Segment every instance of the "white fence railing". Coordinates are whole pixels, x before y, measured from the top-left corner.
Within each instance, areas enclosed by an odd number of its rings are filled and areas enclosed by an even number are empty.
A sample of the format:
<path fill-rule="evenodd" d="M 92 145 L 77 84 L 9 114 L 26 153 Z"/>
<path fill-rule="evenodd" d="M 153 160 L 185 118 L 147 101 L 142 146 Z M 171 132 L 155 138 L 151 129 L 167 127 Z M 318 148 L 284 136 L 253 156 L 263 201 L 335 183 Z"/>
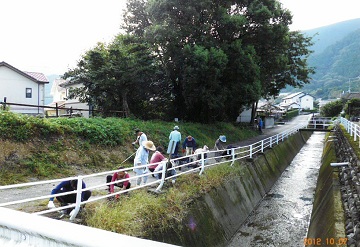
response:
<path fill-rule="evenodd" d="M 359 140 L 359 145 L 360 147 L 360 127 L 358 122 L 352 122 L 346 119 L 341 117 L 340 119 L 340 123 L 343 125 L 346 130 L 354 139 L 354 141 L 355 141 Z"/>
<path fill-rule="evenodd" d="M 70 177 L 62 179 L 50 180 L 35 182 L 0 186 L 0 191 L 5 190 L 17 189 L 22 188 L 25 195 L 29 187 L 57 183 L 67 180 L 78 179 L 78 189 L 70 192 L 60 193 L 54 195 L 50 195 L 48 190 L 47 194 L 36 197 L 17 200 L 9 200 L 4 202 L 4 198 L 1 199 L 0 207 L 26 203 L 47 199 L 58 196 L 77 193 L 77 199 L 75 204 L 49 209 L 33 212 L 33 214 L 41 215 L 69 208 L 74 208 L 74 211 L 69 220 L 74 220 L 80 209 L 81 205 L 108 198 L 120 194 L 150 186 L 155 186 L 157 191 L 161 190 L 166 180 L 175 180 L 178 176 L 182 176 L 194 172 L 198 172 L 200 176 L 206 168 L 228 162 L 232 166 L 236 160 L 251 158 L 256 154 L 264 152 L 264 150 L 275 146 L 300 130 L 308 126 L 308 121 L 297 125 L 283 132 L 269 137 L 250 145 L 237 147 L 229 149 L 203 152 L 199 155 L 190 155 L 169 160 L 173 166 L 167 171 L 175 171 L 172 176 L 166 176 L 166 162 L 157 164 L 165 168 L 160 171 L 149 172 L 139 176 L 132 176 L 131 180 L 147 176 L 151 177 L 152 175 L 156 176 L 161 173 L 161 179 L 151 179 L 146 185 L 134 186 L 126 190 L 120 190 L 110 194 L 93 197 L 86 201 L 81 201 L 81 193 L 86 190 L 98 190 L 109 185 L 125 181 L 126 179 L 108 183 L 100 183 L 96 185 L 82 189 L 81 185 L 83 180 L 99 176 L 104 177 L 119 171 L 125 171 L 129 172 L 133 170 L 133 167 L 109 171 L 93 174 L 74 177 Z M 136 167 L 138 168 L 142 167 L 146 170 L 149 164 Z"/>

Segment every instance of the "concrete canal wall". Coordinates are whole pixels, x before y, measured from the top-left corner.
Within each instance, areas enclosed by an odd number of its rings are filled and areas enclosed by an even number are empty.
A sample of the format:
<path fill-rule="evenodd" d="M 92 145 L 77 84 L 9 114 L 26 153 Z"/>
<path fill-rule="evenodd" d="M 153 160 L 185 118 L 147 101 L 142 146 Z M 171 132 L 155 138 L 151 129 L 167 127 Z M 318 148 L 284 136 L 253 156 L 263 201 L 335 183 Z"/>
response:
<path fill-rule="evenodd" d="M 233 165 L 242 167 L 240 174 L 220 187 L 218 187 L 193 202 L 185 221 L 181 222 L 176 230 L 169 230 L 169 232 L 152 237 L 157 240 L 183 246 L 225 246 L 238 230 L 265 195 L 277 180 L 312 134 L 312 132 L 299 132 L 273 148 L 265 151 L 265 153 L 258 155 L 253 159 L 248 161 L 239 161 Z"/>

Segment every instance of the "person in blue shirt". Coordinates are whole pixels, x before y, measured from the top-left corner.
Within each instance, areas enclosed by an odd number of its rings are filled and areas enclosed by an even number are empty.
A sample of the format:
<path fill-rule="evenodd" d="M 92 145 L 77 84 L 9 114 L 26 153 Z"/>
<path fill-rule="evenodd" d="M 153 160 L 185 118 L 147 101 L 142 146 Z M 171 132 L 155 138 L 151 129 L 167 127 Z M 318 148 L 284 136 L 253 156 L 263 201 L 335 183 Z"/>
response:
<path fill-rule="evenodd" d="M 188 135 L 190 136 L 186 137 L 184 141 L 182 146 L 185 151 L 185 156 L 189 156 L 193 154 L 196 149 L 196 143 L 195 139 L 192 136 Z M 188 158 L 186 158 L 186 162 L 188 162 L 191 160 Z"/>
<path fill-rule="evenodd" d="M 262 125 L 264 125 L 263 122 L 262 118 L 260 117 L 259 116 L 258 125 L 258 129 L 260 133 L 264 132 L 262 130 L 264 126 Z"/>
<path fill-rule="evenodd" d="M 77 190 L 77 186 L 78 180 L 76 179 L 74 180 L 69 180 L 63 181 L 59 184 L 51 191 L 51 195 L 55 195 L 59 193 L 69 192 L 71 191 L 75 191 Z M 55 208 L 54 202 L 53 202 L 55 197 L 58 200 L 62 206 L 76 202 L 76 193 L 72 193 L 72 194 L 58 196 L 52 197 L 49 199 L 48 208 Z M 81 196 L 81 201 L 86 201 L 90 198 L 91 194 L 91 190 L 83 190 Z M 86 184 L 82 180 L 82 189 L 86 189 Z"/>
<path fill-rule="evenodd" d="M 168 152 L 167 153 L 171 154 L 172 158 L 176 158 L 178 157 L 178 153 L 179 145 L 182 139 L 181 137 L 181 133 L 179 131 L 179 127 L 177 126 L 175 126 L 173 130 L 170 134 L 169 137 L 169 144 L 170 144 L 168 148 Z M 171 144 L 174 144 L 175 146 L 176 147 L 171 150 Z M 173 153 L 172 151 L 173 149 Z"/>

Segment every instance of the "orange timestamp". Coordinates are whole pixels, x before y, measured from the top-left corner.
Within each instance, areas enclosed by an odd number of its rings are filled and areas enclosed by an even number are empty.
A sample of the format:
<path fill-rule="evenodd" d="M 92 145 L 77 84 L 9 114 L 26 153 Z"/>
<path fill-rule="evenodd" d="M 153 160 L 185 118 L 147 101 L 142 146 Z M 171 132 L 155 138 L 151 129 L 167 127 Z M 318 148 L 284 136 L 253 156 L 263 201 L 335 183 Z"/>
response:
<path fill-rule="evenodd" d="M 307 246 L 321 246 L 342 245 L 347 246 L 347 244 L 348 238 L 304 238 L 304 245 Z"/>

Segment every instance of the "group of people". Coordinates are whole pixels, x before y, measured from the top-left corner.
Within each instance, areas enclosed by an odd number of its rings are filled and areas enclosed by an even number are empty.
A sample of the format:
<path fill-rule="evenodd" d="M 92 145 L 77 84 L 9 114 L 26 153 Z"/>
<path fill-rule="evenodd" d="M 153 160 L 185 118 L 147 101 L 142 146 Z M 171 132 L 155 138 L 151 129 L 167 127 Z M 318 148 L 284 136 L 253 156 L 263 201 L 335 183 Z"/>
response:
<path fill-rule="evenodd" d="M 135 154 L 134 163 L 134 171 L 137 177 L 136 184 L 138 186 L 146 184 L 148 179 L 147 173 L 152 172 L 154 177 L 161 180 L 162 174 L 162 170 L 166 167 L 167 172 L 166 176 L 172 176 L 172 183 L 175 183 L 176 177 L 176 170 L 172 169 L 172 163 L 163 154 L 164 150 L 162 146 L 155 147 L 154 143 L 148 140 L 146 134 L 138 129 L 135 131 L 137 138 L 132 144 L 134 147 L 137 143 L 139 146 Z M 205 159 L 206 157 L 206 153 L 210 149 L 205 145 L 201 148 L 197 148 L 197 144 L 195 138 L 189 135 L 182 141 L 180 132 L 178 126 L 175 126 L 169 137 L 169 147 L 167 151 L 169 158 L 174 158 L 178 157 L 179 148 L 182 142 L 183 154 L 184 152 L 186 156 L 191 156 L 193 153 L 196 160 L 201 160 L 201 153 L 205 153 Z M 117 171 L 111 175 L 107 175 L 106 180 L 108 187 L 107 189 L 109 193 L 115 193 L 115 186 L 120 188 L 122 190 L 127 190 L 131 187 L 130 176 L 128 172 L 124 171 L 124 167 L 119 167 Z M 51 191 L 51 195 L 77 190 L 77 180 L 68 180 L 60 183 Z M 76 202 L 76 193 L 66 195 L 56 196 L 62 207 Z M 215 141 L 215 150 L 223 150 L 229 148 L 231 146 L 225 146 L 226 140 L 226 136 L 222 135 Z M 91 190 L 83 190 L 87 187 L 82 180 L 82 188 L 81 201 L 87 201 L 91 195 Z M 53 196 L 48 203 L 48 208 L 55 208 Z M 149 162 L 149 157 L 150 151 L 154 151 Z M 73 211 L 68 209 L 66 213 L 71 215 Z M 119 199 L 119 193 L 114 198 Z M 187 158 L 186 163 L 190 162 L 189 158 Z"/>

